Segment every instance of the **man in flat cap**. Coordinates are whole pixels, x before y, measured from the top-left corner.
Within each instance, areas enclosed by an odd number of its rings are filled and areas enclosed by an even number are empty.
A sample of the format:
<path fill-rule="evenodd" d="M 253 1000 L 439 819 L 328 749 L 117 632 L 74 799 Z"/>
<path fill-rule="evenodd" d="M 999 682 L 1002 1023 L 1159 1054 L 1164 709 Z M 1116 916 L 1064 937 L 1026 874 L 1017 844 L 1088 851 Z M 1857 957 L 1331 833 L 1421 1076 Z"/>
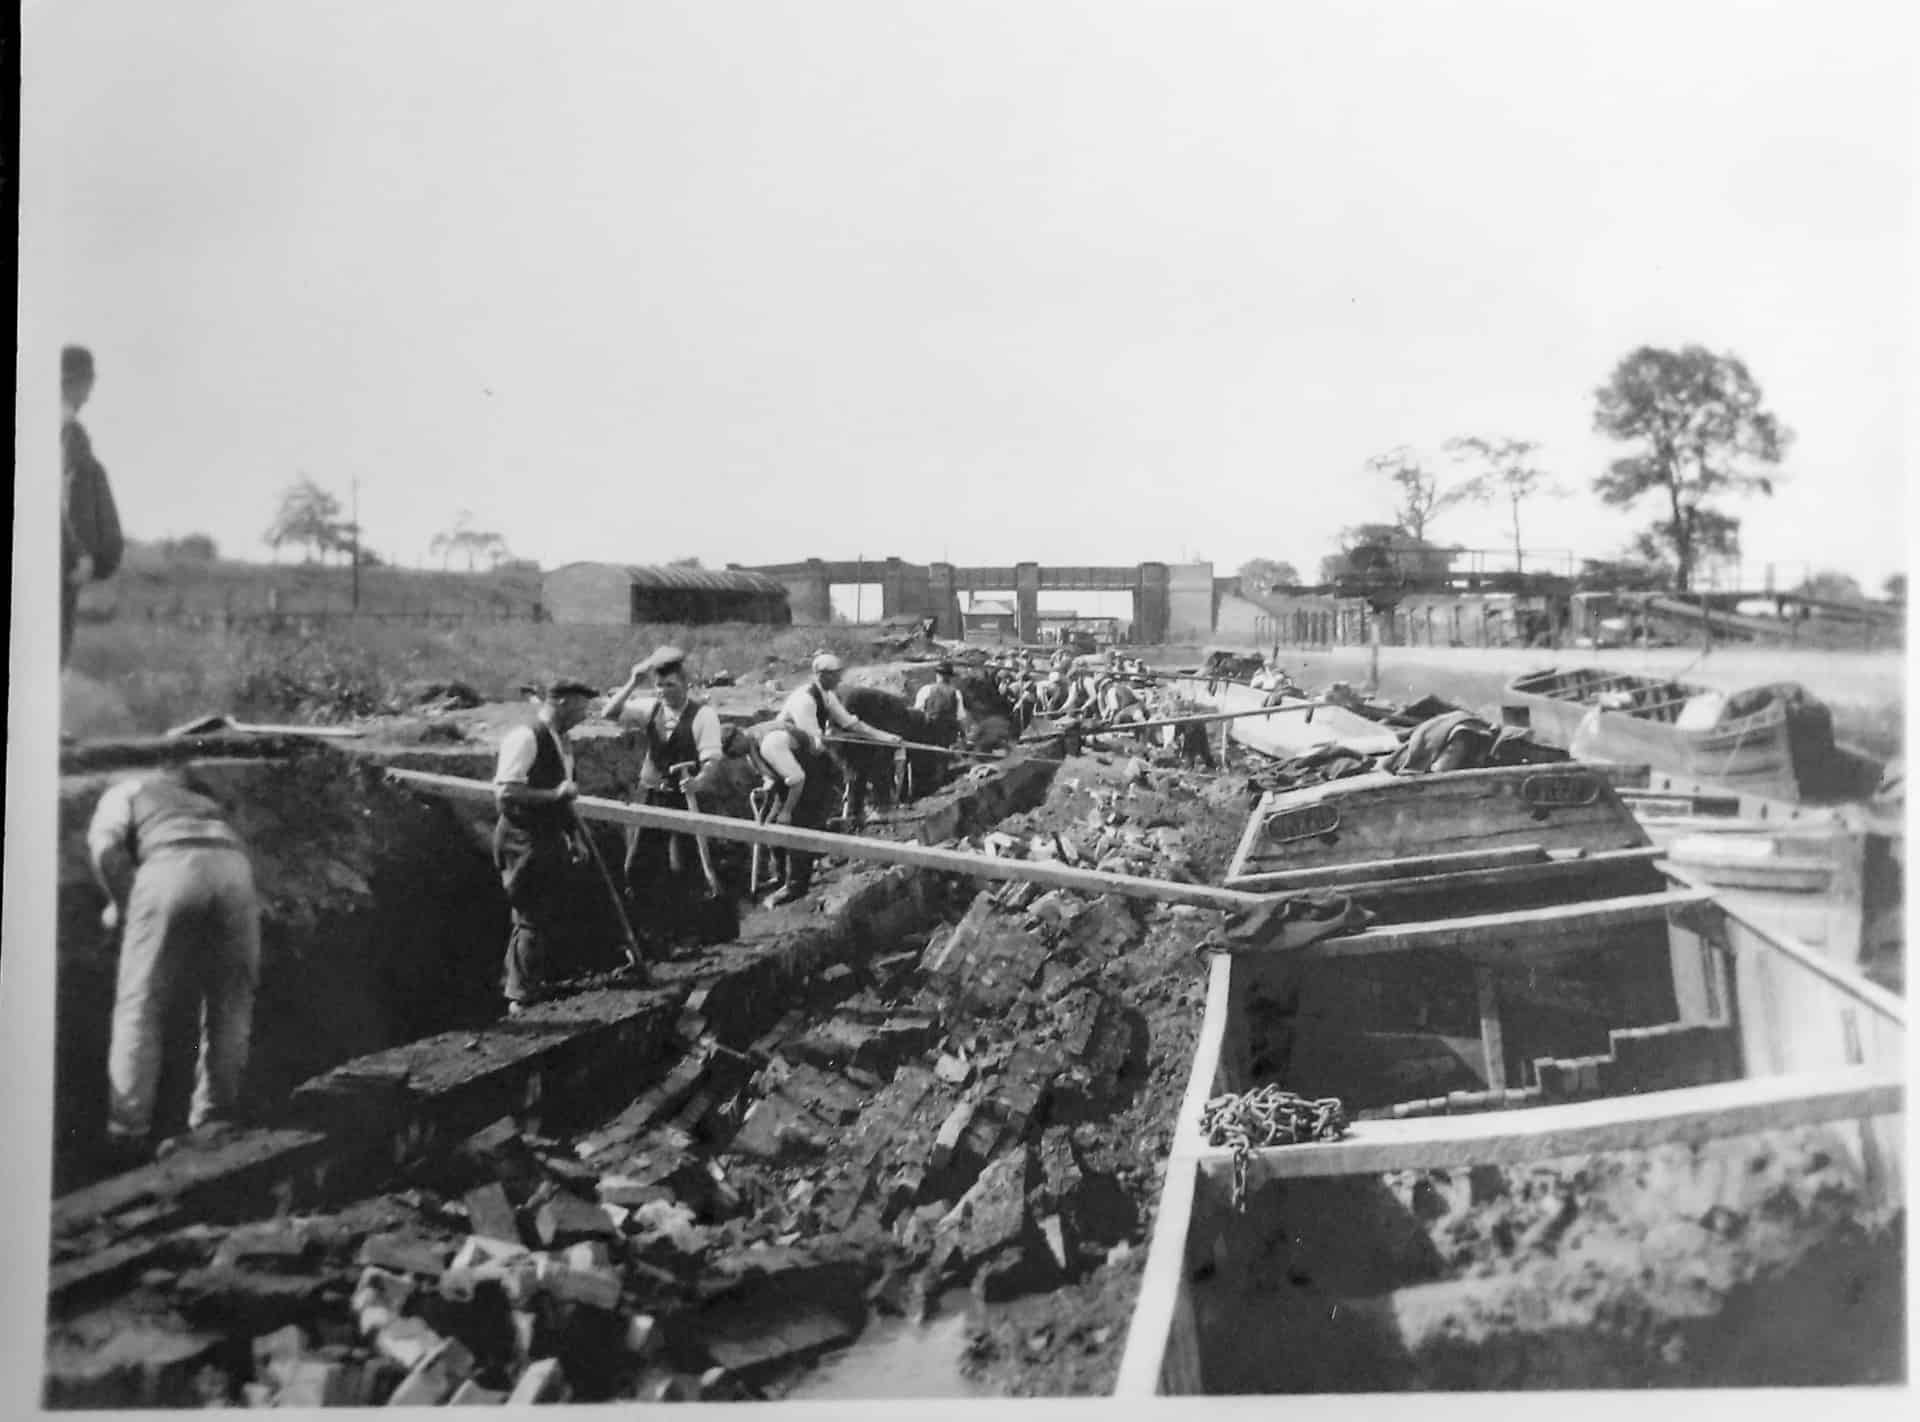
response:
<path fill-rule="evenodd" d="M 578 794 L 568 733 L 587 717 L 597 691 L 583 682 L 563 678 L 544 686 L 536 718 L 510 730 L 502 741 L 494 781 L 498 817 L 494 835 L 494 859 L 511 907 L 511 929 L 505 957 L 505 994 L 510 1015 L 538 1000 L 557 973 L 579 950 L 580 854 L 572 805 Z"/>
<path fill-rule="evenodd" d="M 638 803 L 685 810 L 702 798 L 710 798 L 724 753 L 723 727 L 712 706 L 691 698 L 683 650 L 665 644 L 634 666 L 626 682 L 614 693 L 602 714 L 609 720 L 642 728 L 645 752 L 633 799 Z M 687 928 L 691 890 L 687 874 L 696 860 L 689 837 L 635 828 L 628 837 L 624 876 L 637 929 L 644 923 L 654 936 L 670 944 Z M 655 692 L 650 698 L 634 695 L 649 677 Z"/>
<path fill-rule="evenodd" d="M 765 772 L 785 786 L 785 795 L 776 816 L 778 822 L 800 828 L 824 828 L 831 792 L 828 727 L 882 743 L 899 745 L 903 738 L 869 725 L 848 711 L 835 693 L 844 667 L 838 656 L 823 652 L 812 658 L 812 679 L 789 695 L 776 719 L 749 729 L 755 759 Z M 775 905 L 796 901 L 810 891 L 815 854 L 786 850 L 783 888 L 768 901 Z"/>

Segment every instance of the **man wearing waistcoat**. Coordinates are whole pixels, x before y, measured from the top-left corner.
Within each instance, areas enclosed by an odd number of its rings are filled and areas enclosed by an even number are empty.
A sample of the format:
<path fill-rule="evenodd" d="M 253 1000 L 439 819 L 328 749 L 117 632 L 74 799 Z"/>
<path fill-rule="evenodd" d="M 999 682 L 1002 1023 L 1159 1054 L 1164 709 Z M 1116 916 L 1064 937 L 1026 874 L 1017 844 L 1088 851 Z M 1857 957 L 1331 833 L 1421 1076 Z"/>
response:
<path fill-rule="evenodd" d="M 259 913 L 250 861 L 225 809 L 208 788 L 189 772 L 161 768 L 117 781 L 100 797 L 86 840 L 95 874 L 108 899 L 102 926 L 122 933 L 109 1053 L 108 1147 L 116 1165 L 137 1165 L 149 1152 L 169 1007 L 179 993 L 187 993 L 200 1005 L 201 1039 L 188 1127 L 196 1132 L 231 1119 L 240 1095 L 247 1059 L 260 952 Z"/>
<path fill-rule="evenodd" d="M 582 897 L 589 892 L 582 869 L 581 827 L 571 807 L 578 794 L 568 733 L 586 718 L 596 691 L 582 682 L 562 679 L 547 686 L 534 721 L 512 728 L 502 741 L 494 782 L 498 812 L 493 844 L 494 858 L 512 913 L 504 972 L 508 1012 L 515 1015 L 540 997 L 560 971 L 578 965 Z"/>
<path fill-rule="evenodd" d="M 629 678 L 606 705 L 605 718 L 641 728 L 646 747 L 634 798 L 640 803 L 680 810 L 688 809 L 688 792 L 698 800 L 711 789 L 724 754 L 723 729 L 714 708 L 690 697 L 683 650 L 664 645 L 632 668 Z M 625 863 L 626 889 L 635 911 L 635 929 L 670 944 L 687 928 L 691 873 L 697 862 L 690 837 L 680 836 L 679 873 L 674 872 L 673 835 L 665 831 L 636 829 L 629 833 Z M 635 693 L 650 674 L 656 695 L 635 700 Z"/>
<path fill-rule="evenodd" d="M 827 743 L 828 728 L 887 744 L 900 744 L 903 738 L 871 726 L 848 711 L 835 692 L 843 669 L 839 657 L 823 652 L 812 660 L 813 679 L 790 694 L 775 720 L 750 728 L 757 764 L 786 787 L 776 817 L 777 822 L 798 828 L 823 829 L 831 797 L 831 761 Z M 810 891 L 815 854 L 791 849 L 782 853 L 785 883 L 768 902 L 775 906 L 795 901 Z"/>

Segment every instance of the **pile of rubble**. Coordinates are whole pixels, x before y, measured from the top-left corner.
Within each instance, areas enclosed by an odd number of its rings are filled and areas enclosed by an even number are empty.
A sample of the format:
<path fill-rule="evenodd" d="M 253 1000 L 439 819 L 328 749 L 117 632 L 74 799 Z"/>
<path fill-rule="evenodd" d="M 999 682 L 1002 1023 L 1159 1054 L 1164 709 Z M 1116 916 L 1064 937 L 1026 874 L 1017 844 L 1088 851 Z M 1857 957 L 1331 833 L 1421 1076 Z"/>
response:
<path fill-rule="evenodd" d="M 1219 922 L 1211 912 L 1007 884 L 972 896 L 944 928 L 823 971 L 788 1015 L 751 1042 L 729 1029 L 727 1004 L 696 989 L 680 1012 L 680 1063 L 617 1115 L 564 1141 L 531 1135 L 506 1117 L 442 1157 L 408 1189 L 340 1212 L 229 1231 L 190 1228 L 114 1314 L 169 1331 L 173 1341 L 121 1366 L 88 1335 L 103 1314 L 54 1328 L 58 1401 L 216 1399 L 270 1406 L 780 1396 L 825 1352 L 854 1341 L 877 1313 L 923 1320 L 963 1288 L 979 1303 L 973 1359 L 1009 1391 L 1045 1390 L 1053 1353 L 1073 1351 L 1070 1387 L 1098 1391 L 1111 1383 L 1202 1009 L 1202 964 L 1194 949 Z M 1122 761 L 1082 756 L 1065 767 L 1045 805 L 974 841 L 974 848 L 1173 878 L 1217 874 L 1245 808 L 1240 794 L 1159 770 L 1140 778 Z M 1045 1310 L 1067 1297 L 1085 1301 L 1086 1324 L 1036 1325 L 1007 1301 Z"/>

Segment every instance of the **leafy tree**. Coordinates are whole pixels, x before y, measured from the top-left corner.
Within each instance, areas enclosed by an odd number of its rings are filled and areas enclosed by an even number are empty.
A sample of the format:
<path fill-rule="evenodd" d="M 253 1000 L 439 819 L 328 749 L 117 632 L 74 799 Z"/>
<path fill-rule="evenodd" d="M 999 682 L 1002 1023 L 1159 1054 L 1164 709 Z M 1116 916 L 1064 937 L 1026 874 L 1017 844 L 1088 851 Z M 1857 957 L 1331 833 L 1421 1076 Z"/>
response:
<path fill-rule="evenodd" d="M 218 547 L 213 538 L 203 533 L 191 533 L 174 538 L 167 538 L 160 541 L 159 550 L 167 562 L 197 564 L 213 563 L 218 560 Z"/>
<path fill-rule="evenodd" d="M 1537 442 L 1498 437 L 1464 436 L 1447 441 L 1446 450 L 1460 460 L 1479 465 L 1481 470 L 1464 487 L 1472 491 L 1469 496 L 1486 503 L 1502 497 L 1510 501 L 1516 572 L 1524 570 L 1519 506 L 1526 499 L 1538 495 L 1559 496 L 1566 492 L 1553 483 L 1546 471 L 1532 464 L 1532 458 L 1539 448 Z"/>
<path fill-rule="evenodd" d="M 1642 346 L 1621 360 L 1606 384 L 1596 390 L 1595 430 L 1616 440 L 1639 443 L 1640 451 L 1618 460 L 1594 480 L 1595 491 L 1610 505 L 1629 506 L 1648 493 L 1665 495 L 1667 514 L 1642 535 L 1639 547 L 1671 549 L 1677 590 L 1687 591 L 1702 556 L 1737 554 L 1739 520 L 1709 502 L 1722 495 L 1773 492 L 1773 478 L 1750 470 L 1749 464 L 1778 465 L 1793 435 L 1762 404 L 1762 393 L 1744 364 L 1733 354 L 1716 355 L 1697 345 L 1674 351 Z"/>
<path fill-rule="evenodd" d="M 1251 592 L 1264 594 L 1277 586 L 1298 585 L 1301 580 L 1294 565 L 1286 561 L 1256 558 L 1240 565 L 1237 572 L 1243 588 Z"/>
<path fill-rule="evenodd" d="M 311 477 L 303 475 L 283 493 L 278 513 L 263 537 L 278 557 L 280 548 L 287 544 L 308 549 L 308 562 L 317 554 L 323 554 L 336 545 L 337 531 L 340 526 L 341 506 L 337 497 L 319 487 Z"/>
<path fill-rule="evenodd" d="M 466 556 L 468 572 L 475 571 L 478 559 L 485 558 L 494 570 L 512 556 L 503 534 L 475 529 L 471 510 L 457 511 L 452 527 L 435 535 L 429 546 L 431 553 L 442 558 L 443 570 L 447 568 L 450 558 L 457 554 Z"/>
<path fill-rule="evenodd" d="M 1842 571 L 1828 569 L 1816 571 L 1808 577 L 1794 590 L 1802 595 L 1827 601 L 1859 604 L 1867 602 L 1865 593 L 1857 579 Z"/>
<path fill-rule="evenodd" d="M 1371 472 L 1385 477 L 1396 487 L 1398 500 L 1395 515 L 1395 524 L 1419 544 L 1427 543 L 1427 531 L 1433 520 L 1448 509 L 1478 496 L 1472 483 L 1443 488 L 1438 476 L 1429 470 L 1415 452 L 1404 445 L 1367 459 L 1366 466 Z"/>
<path fill-rule="evenodd" d="M 1883 584 L 1883 591 L 1887 600 L 1904 605 L 1907 589 L 1907 576 L 1903 573 L 1896 573 L 1887 577 Z"/>

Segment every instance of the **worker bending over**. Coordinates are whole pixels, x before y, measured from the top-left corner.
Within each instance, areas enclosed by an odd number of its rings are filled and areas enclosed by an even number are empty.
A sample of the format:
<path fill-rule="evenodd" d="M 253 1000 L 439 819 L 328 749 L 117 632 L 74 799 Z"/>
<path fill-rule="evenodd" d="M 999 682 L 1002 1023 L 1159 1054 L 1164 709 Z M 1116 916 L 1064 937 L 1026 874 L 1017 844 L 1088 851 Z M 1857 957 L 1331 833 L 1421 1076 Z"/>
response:
<path fill-rule="evenodd" d="M 812 678 L 788 697 L 774 720 L 749 729 L 752 756 L 765 776 L 785 788 L 774 814 L 775 822 L 799 828 L 818 829 L 825 826 L 832 785 L 828 727 L 882 743 L 899 745 L 903 738 L 871 726 L 849 712 L 835 693 L 843 668 L 840 658 L 823 652 L 812 660 Z M 790 849 L 779 856 L 784 863 L 784 884 L 768 903 L 775 905 L 793 902 L 810 891 L 815 854 Z"/>
<path fill-rule="evenodd" d="M 148 1157 L 169 1010 L 177 995 L 186 992 L 200 1009 L 201 1038 L 188 1124 L 195 1133 L 233 1118 L 247 1062 L 260 952 L 259 911 L 249 856 L 225 809 L 205 784 L 187 771 L 160 769 L 118 781 L 101 796 L 90 823 L 86 841 L 95 875 L 108 898 L 102 926 L 122 934 L 108 1061 L 109 1093 L 107 1140 L 110 1164 L 127 1169 Z"/>
<path fill-rule="evenodd" d="M 603 713 L 608 720 L 641 727 L 645 751 L 632 799 L 637 803 L 681 810 L 695 809 L 717 789 L 716 776 L 724 755 L 723 728 L 714 708 L 691 697 L 682 649 L 667 644 L 633 667 L 627 681 L 614 693 Z M 696 861 L 687 836 L 637 827 L 629 831 L 623 871 L 635 929 L 666 945 L 677 941 L 689 926 L 690 871 Z M 650 676 L 655 695 L 636 699 L 635 693 Z"/>

